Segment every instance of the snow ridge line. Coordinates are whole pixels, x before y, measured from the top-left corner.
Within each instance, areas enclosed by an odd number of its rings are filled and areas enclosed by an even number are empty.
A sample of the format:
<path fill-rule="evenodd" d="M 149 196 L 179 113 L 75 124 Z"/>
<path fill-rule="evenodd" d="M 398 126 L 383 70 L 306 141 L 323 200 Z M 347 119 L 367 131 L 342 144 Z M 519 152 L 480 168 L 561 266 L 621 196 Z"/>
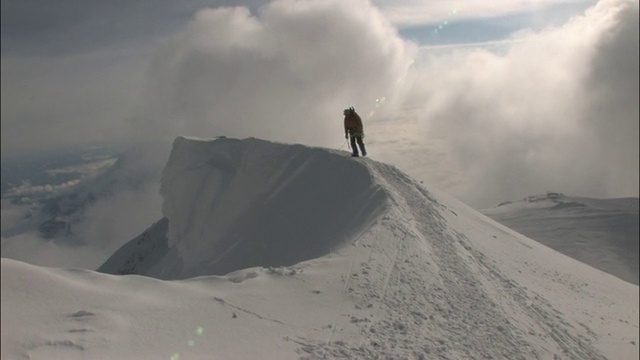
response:
<path fill-rule="evenodd" d="M 440 276 L 444 281 L 444 290 L 451 297 L 461 299 L 471 299 L 470 306 L 480 309 L 483 313 L 494 314 L 489 323 L 482 324 L 480 329 L 484 328 L 485 333 L 450 327 L 451 335 L 463 342 L 472 341 L 468 348 L 481 349 L 487 355 L 506 355 L 505 351 L 509 354 L 509 358 L 538 358 L 545 356 L 539 352 L 547 350 L 538 348 L 527 340 L 526 335 L 519 332 L 511 323 L 509 318 L 501 315 L 498 310 L 502 302 L 496 303 L 477 280 L 469 266 L 482 266 L 493 280 L 492 284 L 509 297 L 502 301 L 513 301 L 552 338 L 564 355 L 577 358 L 592 359 L 605 359 L 592 346 L 588 340 L 576 338 L 567 330 L 574 327 L 562 318 L 548 311 L 552 307 L 547 300 L 537 294 L 532 300 L 522 287 L 505 277 L 496 269 L 487 262 L 484 255 L 470 246 L 467 237 L 463 234 L 449 232 L 445 218 L 435 208 L 433 203 L 427 202 L 427 208 L 418 200 L 420 196 L 407 196 L 413 191 L 419 190 L 409 182 L 392 178 L 396 189 L 407 189 L 399 192 L 409 207 L 409 213 L 422 219 L 417 224 L 426 238 L 432 238 L 431 246 L 440 269 Z M 453 314 L 460 313 L 459 319 L 452 322 L 466 324 L 473 315 L 467 306 L 455 310 Z M 497 346 L 488 347 L 468 337 L 474 333 L 482 338 L 491 337 Z M 472 254 L 471 262 L 460 255 L 464 250 Z M 479 318 L 474 321 L 487 321 Z"/>
<path fill-rule="evenodd" d="M 456 248 L 456 241 L 447 231 L 446 221 L 437 208 L 443 205 L 434 202 L 412 181 L 403 177 L 382 172 L 395 191 L 393 195 L 401 206 L 402 212 L 411 215 L 412 224 L 406 224 L 422 235 L 418 238 L 424 239 L 437 266 L 438 282 L 430 287 L 412 290 L 417 300 L 425 303 L 423 308 L 413 307 L 406 309 L 407 314 L 433 309 L 428 322 L 420 324 L 402 323 L 396 324 L 402 330 L 398 336 L 412 338 L 421 342 L 422 348 L 452 355 L 447 346 L 447 342 L 462 344 L 463 356 L 507 357 L 513 359 L 538 358 L 538 354 L 527 342 L 515 335 L 507 319 L 498 312 L 493 302 L 482 287 L 477 286 L 478 281 L 468 267 L 467 263 L 468 259 L 463 259 Z M 434 327 L 445 331 L 447 339 L 419 339 L 412 335 L 418 332 L 433 333 Z M 426 266 L 423 260 L 413 263 L 407 262 L 407 270 Z M 406 281 L 405 277 L 414 275 L 409 271 L 404 271 L 397 280 L 399 286 Z M 392 300 L 398 304 L 403 304 L 403 295 L 399 293 Z M 459 298 L 463 303 L 459 306 L 450 300 Z"/>
<path fill-rule="evenodd" d="M 377 307 L 372 317 L 365 327 L 361 330 L 363 335 L 357 347 L 361 349 L 364 343 L 369 337 L 371 327 L 375 320 L 379 318 L 379 315 L 387 293 L 392 273 L 396 270 L 400 253 L 399 244 L 400 242 L 404 242 L 408 234 L 405 231 L 405 236 L 395 244 L 395 253 L 393 256 L 393 260 L 390 265 L 384 280 L 382 290 L 379 298 L 377 301 Z M 390 185 L 386 179 L 381 175 L 376 166 L 373 166 L 367 162 L 367 166 L 377 181 L 384 183 L 383 189 L 391 189 Z M 402 200 L 392 194 L 388 194 L 391 201 L 397 202 Z"/>

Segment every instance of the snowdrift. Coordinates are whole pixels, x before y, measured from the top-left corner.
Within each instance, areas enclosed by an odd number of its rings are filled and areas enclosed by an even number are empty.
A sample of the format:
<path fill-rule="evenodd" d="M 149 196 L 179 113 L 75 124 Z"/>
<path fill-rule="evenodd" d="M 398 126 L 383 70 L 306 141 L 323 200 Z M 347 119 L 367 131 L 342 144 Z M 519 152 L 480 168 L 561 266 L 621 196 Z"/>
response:
<path fill-rule="evenodd" d="M 251 140 L 218 139 L 213 141 L 178 138 L 162 177 L 163 218 L 115 254 L 100 270 L 104 272 L 142 274 L 150 276 L 116 276 L 86 271 L 41 268 L 2 258 L 2 358 L 150 358 L 299 359 L 638 359 L 638 287 L 568 257 L 503 226 L 441 193 L 426 189 L 395 168 L 366 158 L 352 159 L 344 152 Z"/>

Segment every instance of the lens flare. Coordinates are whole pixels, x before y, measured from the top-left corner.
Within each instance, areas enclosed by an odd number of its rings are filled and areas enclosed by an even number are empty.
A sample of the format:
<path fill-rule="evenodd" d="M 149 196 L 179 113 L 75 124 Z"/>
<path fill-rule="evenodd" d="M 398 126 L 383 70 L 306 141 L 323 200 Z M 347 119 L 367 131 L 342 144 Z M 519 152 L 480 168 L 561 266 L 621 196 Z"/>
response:
<path fill-rule="evenodd" d="M 457 8 L 453 8 L 450 12 L 449 14 L 449 18 L 442 21 L 442 23 L 435 27 L 435 28 L 432 33 L 437 34 L 450 24 L 450 19 L 454 18 L 458 15 L 458 11 L 459 12 Z"/>
<path fill-rule="evenodd" d="M 386 101 L 386 97 L 382 96 L 384 97 L 382 97 L 375 99 L 374 103 L 374 107 L 369 114 L 369 117 L 371 117 L 376 113 L 376 109 L 381 107 Z"/>
<path fill-rule="evenodd" d="M 195 333 L 198 336 L 202 336 L 204 332 L 204 328 L 200 326 L 196 328 Z M 195 347 L 196 343 L 196 341 L 192 339 L 188 339 L 190 340 L 187 340 L 187 345 L 190 349 L 191 348 Z M 172 360 L 180 360 L 181 356 L 179 352 L 175 352 L 169 359 Z"/>

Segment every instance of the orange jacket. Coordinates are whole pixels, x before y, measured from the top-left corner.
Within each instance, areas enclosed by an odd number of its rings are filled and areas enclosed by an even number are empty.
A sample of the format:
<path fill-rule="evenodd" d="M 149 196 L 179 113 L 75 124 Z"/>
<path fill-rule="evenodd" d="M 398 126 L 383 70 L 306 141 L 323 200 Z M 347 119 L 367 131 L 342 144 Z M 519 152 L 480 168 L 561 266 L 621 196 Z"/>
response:
<path fill-rule="evenodd" d="M 358 133 L 363 133 L 363 125 L 362 121 L 360 117 L 356 112 L 352 112 L 351 114 L 345 115 L 344 122 L 345 135 L 348 135 L 349 132 Z"/>

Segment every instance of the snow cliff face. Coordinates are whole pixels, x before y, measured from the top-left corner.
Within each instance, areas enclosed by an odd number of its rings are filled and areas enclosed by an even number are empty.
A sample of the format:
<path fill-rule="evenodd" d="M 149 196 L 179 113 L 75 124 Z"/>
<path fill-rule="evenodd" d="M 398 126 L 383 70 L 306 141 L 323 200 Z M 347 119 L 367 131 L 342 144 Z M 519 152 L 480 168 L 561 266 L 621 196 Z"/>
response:
<path fill-rule="evenodd" d="M 385 211 L 387 196 L 380 186 L 374 183 L 370 173 L 365 166 L 340 154 L 298 145 L 290 146 L 253 139 L 242 140 L 221 138 L 214 141 L 190 140 L 182 137 L 175 140 L 172 152 L 162 175 L 161 194 L 164 200 L 162 211 L 168 222 L 168 232 L 152 241 L 168 241 L 169 252 L 160 258 L 149 247 L 140 250 L 147 271 L 125 271 L 166 279 L 175 279 L 214 274 L 221 275 L 237 270 L 255 266 L 286 266 L 327 254 L 342 246 L 346 241 L 355 237 Z M 111 273 L 124 273 L 124 262 L 111 259 L 98 270 Z M 157 264 L 149 264 L 150 258 L 156 258 Z M 133 257 L 127 260 L 130 265 L 134 261 Z"/>

